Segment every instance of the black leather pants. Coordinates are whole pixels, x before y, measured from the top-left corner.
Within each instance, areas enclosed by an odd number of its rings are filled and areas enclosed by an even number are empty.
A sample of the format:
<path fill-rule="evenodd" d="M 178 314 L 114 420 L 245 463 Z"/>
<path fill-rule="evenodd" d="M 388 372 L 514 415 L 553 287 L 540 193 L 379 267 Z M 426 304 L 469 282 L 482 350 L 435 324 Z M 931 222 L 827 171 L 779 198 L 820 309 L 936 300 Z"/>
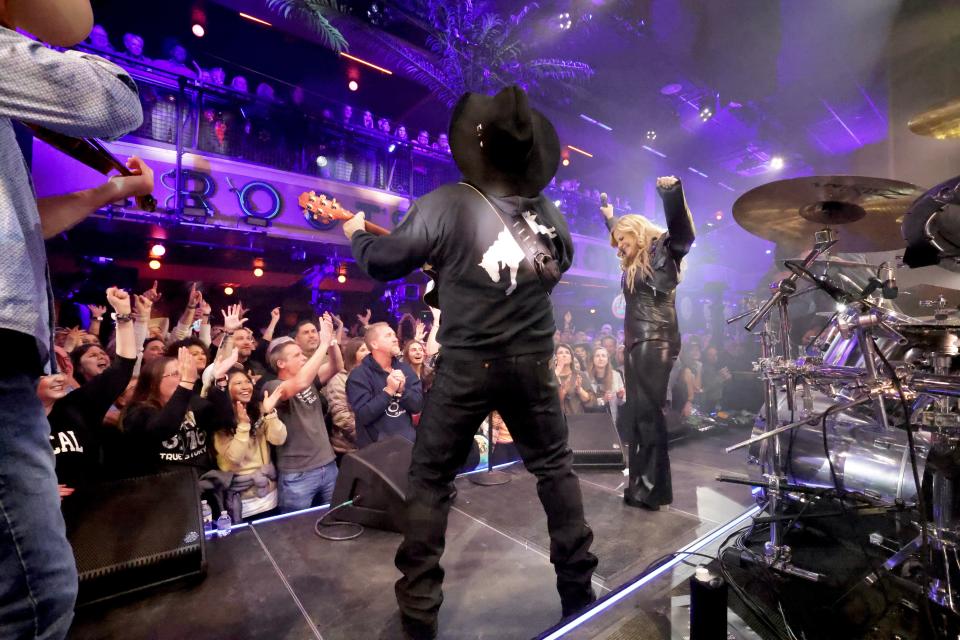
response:
<path fill-rule="evenodd" d="M 629 484 L 625 491 L 625 497 L 654 506 L 672 503 L 672 490 L 666 424 L 663 408 L 665 404 L 670 372 L 679 350 L 679 344 L 664 340 L 649 340 L 635 343 L 625 355 L 625 367 L 626 403 L 618 417 L 618 426 L 621 437 L 628 445 Z"/>

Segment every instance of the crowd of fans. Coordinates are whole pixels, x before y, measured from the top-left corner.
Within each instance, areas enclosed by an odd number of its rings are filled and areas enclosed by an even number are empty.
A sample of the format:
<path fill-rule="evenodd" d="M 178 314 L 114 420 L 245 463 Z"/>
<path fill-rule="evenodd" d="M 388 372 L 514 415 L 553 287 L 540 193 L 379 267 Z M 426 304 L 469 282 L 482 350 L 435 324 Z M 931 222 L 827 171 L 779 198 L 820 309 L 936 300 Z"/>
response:
<path fill-rule="evenodd" d="M 406 313 L 395 327 L 385 322 L 372 322 L 369 309 L 350 326 L 329 312 L 299 320 L 286 336 L 276 334 L 282 309 L 273 308 L 266 326 L 258 330 L 247 326 L 248 309 L 237 303 L 215 314 L 195 284 L 190 288 L 184 309 L 171 329 L 167 319 L 154 317 L 154 304 L 163 297 L 157 283 L 139 295 L 112 288 L 106 291 L 107 306 L 89 305 L 89 326 L 57 329 L 55 347 L 59 373 L 41 378 L 37 392 L 47 412 L 65 514 L 70 512 L 70 495 L 88 483 L 102 479 L 155 472 L 172 467 L 195 467 L 206 499 L 238 521 L 275 510 L 284 512 L 330 502 L 342 456 L 393 435 L 413 440 L 440 347 L 436 338 L 440 320 L 438 311 L 429 325 Z M 557 331 L 554 367 L 564 414 L 602 413 L 614 420 L 625 401 L 623 333 L 609 324 L 577 330 L 567 310 Z M 736 342 L 722 352 L 704 336 L 688 336 L 671 380 L 673 412 L 680 418 L 714 413 L 730 407 L 731 369 L 750 369 Z M 510 451 L 512 439 L 500 416 L 493 416 L 493 441 Z M 485 422 L 478 436 L 473 465 L 487 453 Z"/>

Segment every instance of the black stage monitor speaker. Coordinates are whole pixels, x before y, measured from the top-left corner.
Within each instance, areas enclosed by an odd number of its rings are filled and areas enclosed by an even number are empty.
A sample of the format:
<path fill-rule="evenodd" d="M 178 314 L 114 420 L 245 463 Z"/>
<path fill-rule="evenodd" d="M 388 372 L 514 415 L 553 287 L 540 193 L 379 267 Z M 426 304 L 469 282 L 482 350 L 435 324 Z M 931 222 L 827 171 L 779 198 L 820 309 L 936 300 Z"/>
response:
<path fill-rule="evenodd" d="M 569 445 L 573 451 L 575 467 L 610 468 L 623 469 L 625 465 L 624 454 L 619 436 L 610 414 L 605 413 L 589 413 L 566 416 L 569 433 Z"/>
<path fill-rule="evenodd" d="M 392 436 L 345 456 L 342 460 L 331 503 L 333 507 L 354 499 L 354 504 L 339 509 L 333 519 L 341 521 L 352 522 L 378 529 L 400 532 L 407 485 L 407 475 L 411 464 L 413 443 L 401 436 Z"/>
<path fill-rule="evenodd" d="M 64 515 L 67 525 L 67 536 L 73 548 L 79 575 L 78 605 L 89 604 L 180 579 L 201 578 L 206 574 L 205 549 L 199 491 L 195 471 L 188 469 L 101 483 L 83 488 L 64 500 Z"/>

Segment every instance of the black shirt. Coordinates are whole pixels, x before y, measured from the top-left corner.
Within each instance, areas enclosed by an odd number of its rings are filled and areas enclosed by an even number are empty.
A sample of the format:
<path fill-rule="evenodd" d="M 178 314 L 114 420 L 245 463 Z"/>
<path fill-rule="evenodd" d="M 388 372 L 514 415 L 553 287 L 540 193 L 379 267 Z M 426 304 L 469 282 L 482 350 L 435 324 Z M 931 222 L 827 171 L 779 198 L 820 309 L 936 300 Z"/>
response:
<path fill-rule="evenodd" d="M 437 287 L 442 315 L 438 338 L 445 352 L 461 351 L 480 358 L 552 351 L 555 325 L 550 297 L 510 233 L 488 203 L 471 186 L 449 183 L 416 200 L 404 220 L 390 235 L 378 237 L 366 232 L 358 232 L 352 236 L 352 252 L 360 266 L 371 276 L 382 281 L 399 279 L 428 262 L 438 273 Z M 491 203 L 499 209 L 507 222 L 525 212 L 533 212 L 539 233 L 551 238 L 554 254 L 561 271 L 566 271 L 572 263 L 573 243 L 563 216 L 553 203 L 541 194 L 535 198 L 487 196 Z"/>
<path fill-rule="evenodd" d="M 50 440 L 55 455 L 56 471 L 59 483 L 76 488 L 103 476 L 103 441 L 109 438 L 114 429 L 103 426 L 103 419 L 113 403 L 125 390 L 131 378 L 136 359 L 115 357 L 108 368 L 77 389 L 69 393 L 54 404 L 48 418 L 51 430 Z"/>

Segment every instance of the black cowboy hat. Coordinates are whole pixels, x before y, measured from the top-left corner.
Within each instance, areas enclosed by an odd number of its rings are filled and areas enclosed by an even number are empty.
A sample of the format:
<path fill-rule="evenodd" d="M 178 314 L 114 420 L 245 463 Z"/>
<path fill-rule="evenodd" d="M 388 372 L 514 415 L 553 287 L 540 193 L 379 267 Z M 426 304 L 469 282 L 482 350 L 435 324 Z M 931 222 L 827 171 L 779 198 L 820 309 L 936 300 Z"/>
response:
<path fill-rule="evenodd" d="M 468 92 L 460 98 L 454 109 L 449 130 L 449 142 L 454 160 L 466 179 L 490 195 L 535 197 L 546 187 L 557 171 L 560 160 L 560 144 L 555 128 L 543 114 L 529 106 L 527 94 L 518 86 L 508 86 L 493 96 Z"/>

